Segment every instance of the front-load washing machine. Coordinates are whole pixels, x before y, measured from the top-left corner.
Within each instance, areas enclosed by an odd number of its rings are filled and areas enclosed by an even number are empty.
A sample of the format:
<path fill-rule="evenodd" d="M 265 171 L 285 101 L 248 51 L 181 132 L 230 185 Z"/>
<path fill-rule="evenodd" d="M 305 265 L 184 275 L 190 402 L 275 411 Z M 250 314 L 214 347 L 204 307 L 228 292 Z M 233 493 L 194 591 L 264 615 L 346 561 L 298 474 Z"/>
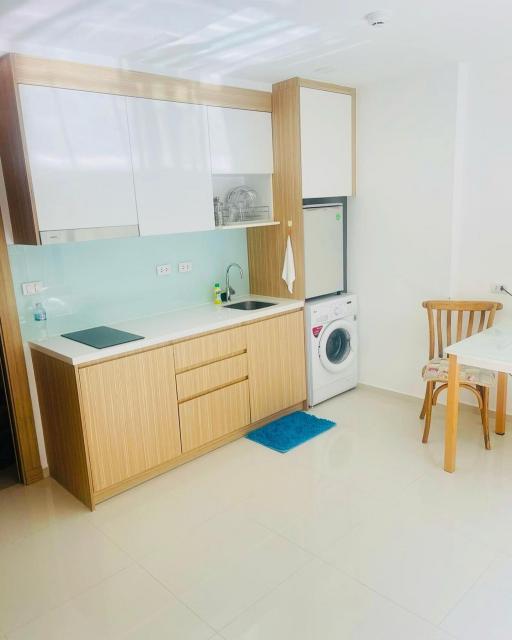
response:
<path fill-rule="evenodd" d="M 307 301 L 305 305 L 305 320 L 308 398 L 308 406 L 313 406 L 327 399 L 357 386 L 358 364 L 357 297 L 351 294 L 329 296 L 315 300 Z"/>

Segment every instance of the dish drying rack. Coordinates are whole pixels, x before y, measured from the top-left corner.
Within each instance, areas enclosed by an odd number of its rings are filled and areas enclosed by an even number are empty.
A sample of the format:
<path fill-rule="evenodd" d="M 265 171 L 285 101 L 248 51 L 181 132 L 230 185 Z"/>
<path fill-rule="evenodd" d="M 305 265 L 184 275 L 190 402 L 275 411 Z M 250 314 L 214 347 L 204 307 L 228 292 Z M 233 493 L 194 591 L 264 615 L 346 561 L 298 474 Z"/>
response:
<path fill-rule="evenodd" d="M 215 221 L 215 226 L 223 226 L 240 224 L 241 225 L 253 222 L 267 221 L 271 221 L 271 211 L 270 207 L 266 205 L 250 206 L 237 205 L 217 202 L 214 207 Z"/>
<path fill-rule="evenodd" d="M 260 222 L 271 221 L 271 206 L 258 204 L 258 195 L 256 191 L 248 185 L 239 185 L 230 189 L 227 193 L 224 202 L 218 196 L 214 197 L 214 208 L 215 222 L 216 226 L 231 226 L 248 224 Z"/>

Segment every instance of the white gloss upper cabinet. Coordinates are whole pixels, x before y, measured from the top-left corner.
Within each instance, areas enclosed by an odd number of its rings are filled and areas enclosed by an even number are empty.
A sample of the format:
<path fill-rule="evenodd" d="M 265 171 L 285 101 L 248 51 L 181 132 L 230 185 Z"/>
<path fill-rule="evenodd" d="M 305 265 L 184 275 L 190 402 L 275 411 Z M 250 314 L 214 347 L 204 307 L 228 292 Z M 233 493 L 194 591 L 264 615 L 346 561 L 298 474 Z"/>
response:
<path fill-rule="evenodd" d="M 26 145 L 38 222 L 41 231 L 134 225 L 138 224 L 134 189 L 126 109 L 126 97 L 72 90 L 20 84 L 19 91 Z"/>
<path fill-rule="evenodd" d="M 311 198 L 353 195 L 353 182 L 352 149 L 353 142 L 352 113 L 352 95 L 302 87 L 300 91 L 300 120 L 301 142 L 302 184 L 302 198 Z"/>
<path fill-rule="evenodd" d="M 212 168 L 213 174 L 273 174 L 272 129 L 271 113 L 220 107 L 208 107 L 208 113 Z"/>
<path fill-rule="evenodd" d="M 206 106 L 138 98 L 128 98 L 127 102 L 136 195 L 141 235 L 167 234 L 214 229 L 212 183 Z"/>

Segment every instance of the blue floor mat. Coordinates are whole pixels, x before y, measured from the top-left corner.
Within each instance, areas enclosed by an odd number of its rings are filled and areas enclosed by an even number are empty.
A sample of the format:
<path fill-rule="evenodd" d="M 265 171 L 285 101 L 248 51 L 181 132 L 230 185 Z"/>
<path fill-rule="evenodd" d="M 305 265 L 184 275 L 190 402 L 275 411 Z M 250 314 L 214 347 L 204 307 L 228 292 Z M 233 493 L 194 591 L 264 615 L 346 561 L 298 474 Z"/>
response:
<path fill-rule="evenodd" d="M 297 411 L 276 420 L 260 428 L 249 433 L 246 437 L 251 440 L 279 452 L 284 453 L 311 439 L 335 426 L 335 422 L 326 419 L 322 419 L 302 411 Z"/>

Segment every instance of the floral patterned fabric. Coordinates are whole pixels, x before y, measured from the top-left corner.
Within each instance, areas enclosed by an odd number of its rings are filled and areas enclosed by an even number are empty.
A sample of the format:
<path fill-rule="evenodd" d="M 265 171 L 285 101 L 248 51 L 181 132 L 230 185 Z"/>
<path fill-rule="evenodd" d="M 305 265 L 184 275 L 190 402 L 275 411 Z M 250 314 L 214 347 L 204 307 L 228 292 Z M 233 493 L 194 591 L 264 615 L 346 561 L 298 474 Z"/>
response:
<path fill-rule="evenodd" d="M 487 370 L 465 365 L 459 365 L 459 381 L 489 387 L 495 385 L 496 375 L 494 372 Z M 433 358 L 423 368 L 422 373 L 424 381 L 439 381 L 446 382 L 448 379 L 448 358 Z"/>

